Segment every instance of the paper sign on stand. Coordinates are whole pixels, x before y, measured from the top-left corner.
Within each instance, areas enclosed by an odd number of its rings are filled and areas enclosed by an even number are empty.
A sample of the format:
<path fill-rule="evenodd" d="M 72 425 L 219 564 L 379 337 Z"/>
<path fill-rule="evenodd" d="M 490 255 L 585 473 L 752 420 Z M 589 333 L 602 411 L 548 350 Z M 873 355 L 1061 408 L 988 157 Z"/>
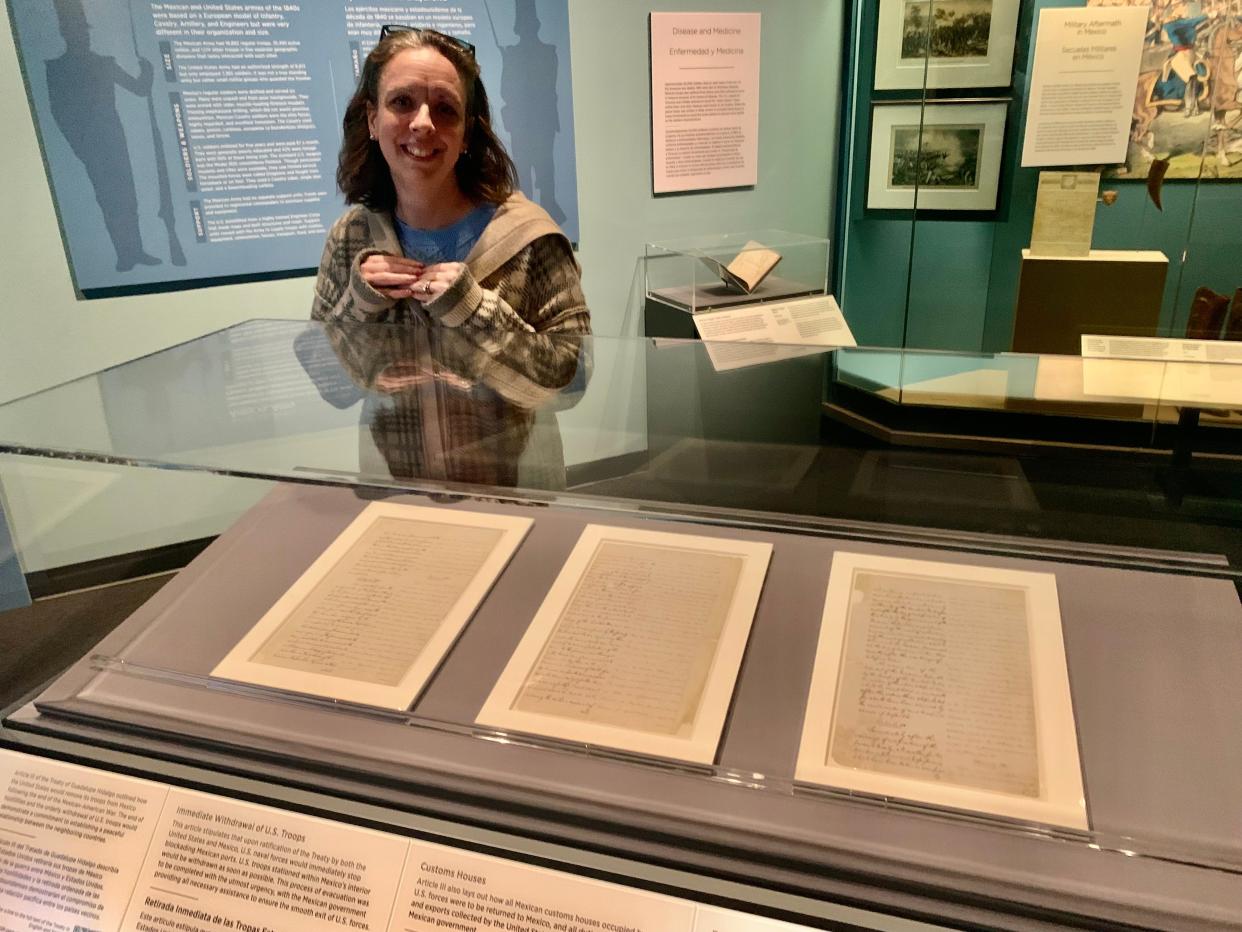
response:
<path fill-rule="evenodd" d="M 716 371 L 724 371 L 822 352 L 827 348 L 858 345 L 833 295 L 818 295 L 790 301 L 753 304 L 730 310 L 699 313 L 692 318 Z"/>

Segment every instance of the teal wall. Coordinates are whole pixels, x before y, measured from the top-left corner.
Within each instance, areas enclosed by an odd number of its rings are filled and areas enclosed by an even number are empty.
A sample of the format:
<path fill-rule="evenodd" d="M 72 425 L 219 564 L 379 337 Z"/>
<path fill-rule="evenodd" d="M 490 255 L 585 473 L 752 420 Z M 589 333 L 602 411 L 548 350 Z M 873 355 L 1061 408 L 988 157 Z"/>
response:
<path fill-rule="evenodd" d="M 902 346 L 941 349 L 994 352 L 1010 348 L 1021 250 L 1029 245 L 1038 170 L 1019 168 L 1032 51 L 1032 27 L 1041 8 L 1084 5 L 1050 0 L 1023 3 L 997 210 L 986 218 L 928 219 L 911 211 L 866 211 L 865 202 L 874 61 L 876 4 L 860 0 L 854 6 L 858 39 L 857 92 L 852 107 L 854 154 L 843 191 L 845 245 L 840 290 L 843 309 L 860 344 Z M 1242 285 L 1242 182 L 1166 182 L 1162 211 L 1153 206 L 1141 181 L 1105 181 L 1101 187 L 1119 192 L 1116 204 L 1098 209 L 1093 244 L 1096 249 L 1155 249 L 1170 257 L 1160 324 L 1162 334 L 1183 334 L 1191 296 L 1200 284 L 1227 294 Z M 966 89 L 952 93 L 965 97 L 977 92 Z"/>
<path fill-rule="evenodd" d="M 851 73 L 856 86 L 851 113 L 853 151 L 842 190 L 844 248 L 840 254 L 841 274 L 838 289 L 842 306 L 859 345 L 982 350 L 989 296 L 989 269 L 994 241 L 994 219 L 927 218 L 910 211 L 866 209 L 867 175 L 870 162 L 871 110 L 876 99 L 918 102 L 919 91 L 873 93 L 878 5 L 870 0 L 855 0 L 852 38 L 856 54 Z M 1006 149 L 1012 141 L 1012 126 L 1006 125 Z M 1001 178 L 1002 193 L 1009 177 L 1005 172 Z M 968 89 L 959 96 L 976 94 Z M 1006 150 L 1005 164 L 1012 162 Z"/>

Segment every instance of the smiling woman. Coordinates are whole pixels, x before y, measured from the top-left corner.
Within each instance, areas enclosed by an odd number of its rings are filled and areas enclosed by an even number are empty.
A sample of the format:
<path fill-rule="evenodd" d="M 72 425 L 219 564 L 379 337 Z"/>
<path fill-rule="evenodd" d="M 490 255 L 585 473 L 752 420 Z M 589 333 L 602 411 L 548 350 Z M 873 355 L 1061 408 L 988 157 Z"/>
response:
<path fill-rule="evenodd" d="M 570 242 L 548 214 L 517 191 L 514 165 L 492 129 L 488 99 L 471 46 L 433 30 L 387 28 L 368 57 L 343 121 L 344 136 L 336 180 L 351 207 L 330 230 L 320 265 L 312 314 L 313 318 L 383 321 L 486 330 L 590 333 L 590 323 Z"/>

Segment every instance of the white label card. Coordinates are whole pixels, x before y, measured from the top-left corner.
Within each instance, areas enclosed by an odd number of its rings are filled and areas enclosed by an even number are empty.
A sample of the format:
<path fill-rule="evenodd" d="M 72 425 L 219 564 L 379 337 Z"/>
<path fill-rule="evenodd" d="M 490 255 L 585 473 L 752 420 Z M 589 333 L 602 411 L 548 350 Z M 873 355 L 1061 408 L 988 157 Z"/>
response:
<path fill-rule="evenodd" d="M 1088 828 L 1054 575 L 838 552 L 834 555 L 796 772 L 799 781 L 1082 829 Z"/>
<path fill-rule="evenodd" d="M 1021 166 L 1094 165 L 1115 164 L 1125 161 L 1149 6 L 1046 8 L 1040 11 L 1034 56 Z"/>
<path fill-rule="evenodd" d="M 124 928 L 204 932 L 215 929 L 334 932 L 344 929 L 378 929 L 387 923 L 409 841 L 399 837 L 191 791 L 172 789 L 125 918 Z"/>
<path fill-rule="evenodd" d="M 714 368 L 719 372 L 823 351 L 826 347 L 855 346 L 856 342 L 839 306 L 832 295 L 821 295 L 789 301 L 760 303 L 734 309 L 702 312 L 692 317 Z"/>
<path fill-rule="evenodd" d="M 479 724 L 698 763 L 713 761 L 771 554 L 770 544 L 644 530 L 588 525 L 476 719 Z"/>
<path fill-rule="evenodd" d="M 490 929 L 548 932 L 555 930 L 654 932 L 690 929 L 696 912 L 693 904 L 589 879 L 568 877 L 559 873 L 431 844 L 415 843 L 410 853 L 389 932 L 419 932 L 436 929 Z"/>
<path fill-rule="evenodd" d="M 389 503 L 371 503 L 356 518 L 211 672 L 215 677 L 399 710 L 410 706 L 512 556 L 533 522 L 526 518 Z"/>
<path fill-rule="evenodd" d="M 1083 394 L 1087 396 L 1121 398 L 1145 402 L 1197 406 L 1242 407 L 1242 342 L 1233 341 L 1082 335 L 1081 342 Z"/>
<path fill-rule="evenodd" d="M 55 930 L 118 929 L 169 788 L 137 779 L 101 773 L 5 751 L 0 754 L 0 929 L 44 932 Z"/>
<path fill-rule="evenodd" d="M 1202 362 L 1242 364 L 1242 341 L 1204 340 L 1083 334 L 1081 338 L 1081 355 L 1085 358 L 1104 358 L 1169 361 L 1174 362 Z"/>

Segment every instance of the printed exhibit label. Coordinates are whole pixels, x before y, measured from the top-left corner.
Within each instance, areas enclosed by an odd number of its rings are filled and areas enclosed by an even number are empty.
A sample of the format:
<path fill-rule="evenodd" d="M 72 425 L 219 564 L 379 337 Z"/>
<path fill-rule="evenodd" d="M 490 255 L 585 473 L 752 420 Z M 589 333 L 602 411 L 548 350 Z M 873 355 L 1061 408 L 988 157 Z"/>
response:
<path fill-rule="evenodd" d="M 800 932 L 804 927 L 478 853 L 0 749 L 0 928 L 8 932 L 216 932 L 287 932 L 361 930 L 396 932 L 486 932 Z M 839 918 L 858 923 L 868 915 L 848 907 L 829 907 Z M 903 929 L 928 928 L 908 923 Z"/>
<path fill-rule="evenodd" d="M 757 183 L 760 55 L 760 13 L 650 13 L 653 180 L 654 194 L 752 186 Z"/>
<path fill-rule="evenodd" d="M 1147 7 L 1126 7 L 1044 9 L 1040 13 L 1021 166 L 1094 165 L 1115 164 L 1125 161 L 1143 41 L 1149 11 Z"/>
<path fill-rule="evenodd" d="M 60 764 L 5 751 L 0 754 L 0 929 L 29 930 L 118 929 L 169 788 L 145 781 Z"/>

